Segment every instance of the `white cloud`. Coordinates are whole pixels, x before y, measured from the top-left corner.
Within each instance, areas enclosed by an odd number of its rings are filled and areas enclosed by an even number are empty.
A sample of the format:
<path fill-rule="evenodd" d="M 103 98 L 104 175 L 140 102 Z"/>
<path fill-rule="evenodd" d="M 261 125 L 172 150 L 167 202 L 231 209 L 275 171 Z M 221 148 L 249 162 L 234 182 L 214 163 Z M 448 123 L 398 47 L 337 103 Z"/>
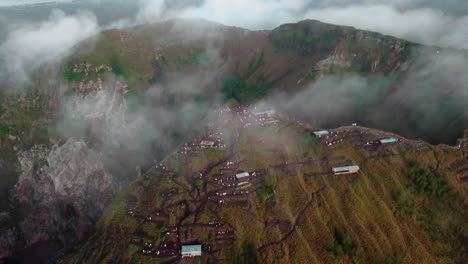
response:
<path fill-rule="evenodd" d="M 291 23 L 306 19 L 314 19 L 335 24 L 345 25 L 390 35 L 426 44 L 459 48 L 468 48 L 468 16 L 456 16 L 445 13 L 440 9 L 435 8 L 433 2 L 424 4 L 416 0 L 383 1 L 379 0 L 361 1 L 341 1 L 337 0 L 327 1 L 285 0 L 206 0 L 198 5 L 190 5 L 182 9 L 174 10 L 168 8 L 164 0 L 140 0 L 141 9 L 136 20 L 141 23 L 157 21 L 168 18 L 179 17 L 202 18 L 227 25 L 243 27 L 254 30 L 271 29 L 285 23 Z"/>
<path fill-rule="evenodd" d="M 34 70 L 46 63 L 57 61 L 68 55 L 71 49 L 79 42 L 97 33 L 98 27 L 96 17 L 90 13 L 85 12 L 81 12 L 74 15 L 67 16 L 62 12 L 54 10 L 48 20 L 36 25 L 24 25 L 17 28 L 10 32 L 5 41 L 0 47 L 0 56 L 4 59 L 8 73 L 15 79 L 24 79 L 30 71 Z"/>
<path fill-rule="evenodd" d="M 335 24 L 346 25 L 390 35 L 426 44 L 459 48 L 468 48 L 468 16 L 456 17 L 445 14 L 439 10 L 426 8 L 418 9 L 400 10 L 394 7 L 383 5 L 354 5 L 343 7 L 331 7 L 319 9 L 312 9 L 307 11 L 303 18 L 311 18 Z"/>
<path fill-rule="evenodd" d="M 62 2 L 68 3 L 72 1 L 73 0 L 0 0 L 0 7 L 11 6 L 15 6 L 29 4 L 35 4 L 51 2 L 55 2 L 64 3 Z"/>

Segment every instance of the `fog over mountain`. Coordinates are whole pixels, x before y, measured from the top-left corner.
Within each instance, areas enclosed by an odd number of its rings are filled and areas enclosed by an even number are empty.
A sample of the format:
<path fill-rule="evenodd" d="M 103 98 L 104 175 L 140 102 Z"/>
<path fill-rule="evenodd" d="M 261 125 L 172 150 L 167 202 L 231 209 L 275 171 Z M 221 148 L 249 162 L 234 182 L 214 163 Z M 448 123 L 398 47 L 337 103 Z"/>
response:
<path fill-rule="evenodd" d="M 8 23 L 2 23 L 4 28 L 0 33 L 11 31 L 13 24 L 34 23 L 46 19 L 52 9 L 63 9 L 67 14 L 71 14 L 80 9 L 88 10 L 96 14 L 99 22 L 102 26 L 124 26 L 146 22 L 153 22 L 174 17 L 197 17 L 225 24 L 243 27 L 251 29 L 271 29 L 284 23 L 295 22 L 305 19 L 316 19 L 326 22 L 355 27 L 391 35 L 426 44 L 459 48 L 467 48 L 468 24 L 468 5 L 465 1 L 457 0 L 442 1 L 412 0 L 395 0 L 391 1 L 373 0 L 254 0 L 223 1 L 213 0 L 189 0 L 177 1 L 155 0 L 119 1 L 99 0 L 90 0 L 71 3 L 65 3 L 61 1 L 57 4 L 34 10 L 16 10 L 4 12 L 0 9 L 0 18 Z M 0 6 L 7 6 L 22 2 L 6 0 L 0 2 Z M 40 1 L 22 1 L 25 2 L 42 2 Z"/>
<path fill-rule="evenodd" d="M 275 121 L 296 127 L 281 138 L 273 130 L 267 133 L 274 144 L 258 151 L 279 157 L 267 162 L 251 162 L 255 166 L 265 165 L 265 171 L 272 171 L 271 163 L 305 160 L 307 155 L 321 163 L 331 156 L 336 157 L 332 144 L 350 144 L 348 148 L 357 149 L 343 163 L 362 161 L 364 170 L 373 177 L 386 171 L 385 166 L 375 174 L 371 158 L 387 165 L 387 152 L 370 152 L 362 146 L 378 140 L 384 134 L 405 142 L 405 153 L 394 150 L 396 174 L 405 174 L 407 159 L 419 158 L 419 150 L 436 151 L 423 160 L 432 173 L 434 167 L 445 169 L 455 182 L 457 176 L 448 167 L 465 153 L 459 139 L 468 125 L 468 45 L 468 4 L 461 0 L 436 1 L 412 0 L 80 0 L 73 1 L 0 0 L 0 258 L 30 257 L 29 250 L 52 260 L 90 237 L 109 202 L 122 190 L 166 160 L 171 159 L 172 154 L 198 145 L 208 123 L 229 137 L 237 137 L 252 125 L 248 122 L 250 108 L 274 108 L 280 117 Z M 312 137 L 312 129 L 331 129 L 357 122 L 352 139 L 338 138 L 330 142 Z M 210 121 L 216 116 L 220 117 L 227 105 L 239 130 Z M 180 192 L 199 197 L 210 183 L 199 184 L 188 183 Z M 225 149 L 251 154 L 265 139 L 253 140 L 232 140 L 253 149 Z M 180 171 L 183 179 L 199 174 L 201 183 L 207 179 L 201 177 L 203 169 L 194 166 Z M 388 187 L 385 195 L 389 200 L 382 204 L 392 206 L 399 190 Z M 147 186 L 164 186 L 153 179 L 137 191 L 144 195 Z M 372 132 L 363 136 L 364 127 L 376 128 L 390 132 Z M 127 241 L 108 237 L 105 231 L 106 245 Z M 132 208 L 123 206 L 115 210 L 127 217 Z M 90 243 L 89 254 L 104 254 Z M 291 235 L 299 229 L 299 220 L 293 220 Z M 300 190 L 309 196 L 319 185 Z M 297 140 L 297 148 L 277 148 L 282 144 L 288 146 Z M 160 189 L 154 192 L 148 191 L 152 199 L 160 196 Z M 435 146 L 413 140 L 449 144 Z M 302 181 L 305 172 L 297 177 L 306 187 L 310 179 Z M 307 147 L 304 157 L 295 151 Z M 348 128 L 339 129 L 341 135 L 346 136 Z M 296 189 L 287 189 L 283 193 L 298 193 Z M 422 228 L 416 236 L 427 237 Z M 185 164 L 171 165 L 175 171 Z M 220 150 L 209 148 L 215 157 Z M 209 165 L 211 158 L 199 159 Z M 328 170 L 331 164 L 328 160 L 323 168 Z M 375 184 L 368 180 L 365 184 L 370 188 Z M 431 243 L 423 244 L 429 253 Z M 406 188 L 407 180 L 397 185 Z M 151 202 L 141 199 L 143 207 Z M 275 195 L 274 184 L 269 192 Z M 261 226 L 270 225 L 266 219 Z M 224 164 L 233 157 L 216 164 Z M 398 244 L 400 240 L 387 239 Z M 97 241 L 101 236 L 91 236 Z M 252 207 L 264 208 L 265 204 Z"/>

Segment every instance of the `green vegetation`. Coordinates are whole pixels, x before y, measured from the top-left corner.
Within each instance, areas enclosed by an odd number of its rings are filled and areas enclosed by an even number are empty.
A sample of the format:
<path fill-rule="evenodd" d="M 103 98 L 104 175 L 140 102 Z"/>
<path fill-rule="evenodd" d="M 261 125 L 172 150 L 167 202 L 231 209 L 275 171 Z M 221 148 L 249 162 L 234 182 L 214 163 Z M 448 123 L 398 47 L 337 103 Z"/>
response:
<path fill-rule="evenodd" d="M 0 107 L 0 118 L 7 110 L 7 109 L 1 106 Z"/>
<path fill-rule="evenodd" d="M 240 258 L 240 263 L 247 264 L 255 264 L 260 263 L 257 256 L 255 245 L 253 243 L 249 243 L 246 242 L 242 243 L 242 254 Z"/>
<path fill-rule="evenodd" d="M 127 256 L 130 257 L 134 255 L 140 251 L 139 247 L 133 244 L 129 244 L 127 251 Z"/>
<path fill-rule="evenodd" d="M 313 147 L 317 145 L 317 138 L 311 133 L 307 133 L 307 135 L 305 135 L 304 140 L 304 146 L 309 147 Z"/>
<path fill-rule="evenodd" d="M 402 191 L 398 191 L 395 195 L 394 199 L 395 199 L 396 204 L 396 208 L 400 217 L 406 217 L 412 215 L 414 211 L 414 206 L 410 201 L 408 195 Z"/>
<path fill-rule="evenodd" d="M 273 82 L 269 81 L 264 75 L 257 76 L 254 80 L 250 80 L 255 74 L 264 64 L 264 53 L 263 51 L 259 54 L 254 56 L 251 60 L 245 73 L 241 75 L 236 74 L 226 78 L 223 82 L 222 90 L 225 100 L 234 99 L 243 104 L 247 104 L 252 103 L 256 100 L 264 96 L 273 86 Z"/>
<path fill-rule="evenodd" d="M 254 84 L 250 84 L 244 79 L 238 76 L 234 75 L 225 79 L 223 83 L 222 93 L 223 93 L 225 100 L 234 99 L 243 104 L 247 104 L 251 103 L 265 95 L 273 86 L 273 83 L 269 81 L 263 76 L 259 76 L 256 80 Z"/>
<path fill-rule="evenodd" d="M 171 179 L 169 178 L 167 178 L 163 180 L 162 183 L 163 184 L 167 186 L 168 188 L 172 188 L 171 189 L 176 187 L 176 183 Z"/>
<path fill-rule="evenodd" d="M 262 203 L 265 203 L 271 199 L 274 199 L 275 195 L 275 186 L 271 184 L 263 183 L 260 187 L 258 194 L 258 196 Z"/>
<path fill-rule="evenodd" d="M 190 55 L 186 58 L 178 57 L 175 59 L 175 63 L 178 69 L 180 66 L 191 65 L 196 65 L 201 63 L 207 53 L 206 49 L 202 48 L 198 48 L 191 52 Z"/>
<path fill-rule="evenodd" d="M 195 180 L 195 184 L 197 189 L 200 190 L 201 190 L 202 186 L 203 186 L 203 182 L 202 180 L 198 178 L 198 179 Z"/>
<path fill-rule="evenodd" d="M 82 81 L 84 78 L 86 74 L 85 71 L 83 71 L 75 72 L 72 65 L 70 64 L 71 65 L 66 65 L 63 70 L 64 77 L 69 81 Z"/>
<path fill-rule="evenodd" d="M 209 207 L 205 207 L 202 212 L 201 215 L 201 219 L 206 220 L 204 221 L 208 221 L 215 218 L 216 216 L 213 210 Z"/>
<path fill-rule="evenodd" d="M 269 38 L 270 42 L 275 48 L 284 49 L 291 49 L 302 55 L 318 55 L 330 53 L 339 41 L 344 38 L 346 33 L 348 33 L 346 28 L 321 23 L 317 21 L 303 21 L 296 24 L 292 27 L 280 27 L 272 31 Z"/>
<path fill-rule="evenodd" d="M 255 74 L 258 69 L 264 65 L 264 51 L 262 51 L 258 56 L 254 56 L 251 60 L 245 73 L 244 74 L 243 79 L 246 80 L 250 78 L 253 74 Z"/>
<path fill-rule="evenodd" d="M 180 169 L 181 164 L 179 159 L 177 157 L 173 157 L 175 158 L 171 160 L 171 162 L 170 169 L 175 172 L 178 172 Z"/>
<path fill-rule="evenodd" d="M 124 66 L 121 61 L 120 57 L 114 54 L 110 59 L 110 65 L 115 75 L 120 76 L 126 77 L 127 72 Z"/>
<path fill-rule="evenodd" d="M 327 242 L 327 246 L 326 250 L 334 256 L 348 255 L 349 256 L 357 256 L 357 247 L 349 235 L 340 230 L 331 219 L 327 222 L 327 226 L 332 233 L 332 235 Z"/>
<path fill-rule="evenodd" d="M 409 163 L 409 167 L 407 171 L 407 176 L 412 182 L 415 188 L 419 193 L 423 193 L 429 197 L 434 199 L 439 200 L 443 198 L 450 192 L 450 188 L 448 187 L 447 182 L 444 175 L 435 170 L 428 170 L 424 169 L 416 162 L 413 161 Z"/>
<path fill-rule="evenodd" d="M 0 123 L 0 135 L 1 135 L 5 136 L 9 134 L 10 130 L 10 126 L 6 125 L 8 124 Z"/>

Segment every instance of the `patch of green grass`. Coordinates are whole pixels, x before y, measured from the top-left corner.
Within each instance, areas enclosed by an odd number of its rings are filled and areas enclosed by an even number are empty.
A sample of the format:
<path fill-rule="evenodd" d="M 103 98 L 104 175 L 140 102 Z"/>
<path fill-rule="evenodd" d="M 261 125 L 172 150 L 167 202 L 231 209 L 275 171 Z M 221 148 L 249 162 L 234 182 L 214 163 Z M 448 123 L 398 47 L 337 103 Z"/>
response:
<path fill-rule="evenodd" d="M 332 233 L 332 235 L 327 242 L 327 246 L 326 248 L 327 252 L 328 252 L 334 256 L 348 255 L 349 256 L 357 256 L 357 247 L 355 243 L 354 243 L 349 235 L 339 229 L 331 219 L 327 223 L 328 227 Z"/>
<path fill-rule="evenodd" d="M 8 124 L 0 123 L 0 135 L 6 136 L 7 135 L 10 133 L 10 126 L 6 125 Z"/>
<path fill-rule="evenodd" d="M 244 242 L 242 244 L 242 254 L 240 258 L 240 263 L 251 264 L 255 264 L 260 263 L 258 259 L 256 249 L 254 243 Z"/>
<path fill-rule="evenodd" d="M 201 219 L 205 221 L 208 221 L 212 219 L 216 216 L 213 211 L 214 210 L 212 210 L 208 207 L 206 206 L 203 210 L 201 214 Z"/>
<path fill-rule="evenodd" d="M 394 197 L 396 205 L 396 208 L 400 217 L 406 217 L 412 215 L 414 211 L 414 204 L 410 202 L 410 200 L 407 194 L 402 191 L 397 191 Z"/>
<path fill-rule="evenodd" d="M 196 179 L 195 184 L 197 189 L 200 190 L 201 190 L 201 189 L 203 185 L 203 181 L 200 179 Z"/>
<path fill-rule="evenodd" d="M 1 106 L 0 107 L 0 118 L 7 110 L 7 109 Z"/>
<path fill-rule="evenodd" d="M 121 58 L 117 55 L 115 54 L 111 56 L 110 61 L 110 65 L 115 75 L 124 77 L 128 77 L 128 71 L 125 66 L 122 62 Z"/>
<path fill-rule="evenodd" d="M 127 249 L 127 256 L 130 257 L 139 252 L 139 247 L 133 244 L 129 244 L 128 248 Z"/>
<path fill-rule="evenodd" d="M 251 60 L 246 71 L 243 76 L 243 79 L 247 80 L 249 78 L 254 74 L 256 73 L 258 69 L 264 65 L 264 51 L 263 51 L 259 54 L 254 56 Z"/>
<path fill-rule="evenodd" d="M 171 162 L 170 169 L 175 172 L 178 172 L 180 169 L 181 164 L 179 159 L 177 158 L 173 158 Z"/>
<path fill-rule="evenodd" d="M 258 196 L 262 203 L 264 203 L 268 201 L 269 200 L 274 199 L 275 195 L 275 186 L 271 184 L 263 183 L 260 187 L 259 191 L 258 192 Z"/>
<path fill-rule="evenodd" d="M 163 180 L 162 183 L 163 184 L 167 186 L 168 188 L 172 188 L 171 189 L 176 187 L 176 183 L 171 179 L 169 178 L 167 178 Z"/>
<path fill-rule="evenodd" d="M 413 184 L 417 192 L 422 193 L 426 195 L 430 198 L 437 200 L 443 199 L 450 191 L 450 189 L 448 185 L 444 175 L 435 170 L 428 170 L 423 168 L 416 162 L 410 162 L 409 167 L 406 174 Z"/>
<path fill-rule="evenodd" d="M 217 155 L 222 153 L 222 151 L 218 149 L 210 147 L 205 150 L 208 152 L 208 153 Z"/>
<path fill-rule="evenodd" d="M 189 65 L 196 65 L 201 63 L 206 56 L 207 52 L 206 49 L 202 48 L 198 48 L 191 52 L 189 56 L 185 58 L 181 57 L 177 57 L 174 62 L 178 69 L 179 68 L 182 66 Z"/>
<path fill-rule="evenodd" d="M 264 96 L 273 86 L 274 81 L 269 81 L 265 76 L 261 75 L 255 78 L 253 84 L 250 79 L 248 83 L 247 81 L 249 79 L 264 65 L 264 50 L 262 52 L 252 58 L 245 73 L 241 75 L 237 74 L 228 77 L 224 79 L 222 88 L 222 92 L 224 96 L 225 100 L 234 99 L 243 104 L 247 104 L 251 103 Z"/>
<path fill-rule="evenodd" d="M 273 87 L 273 82 L 268 81 L 264 76 L 259 76 L 256 80 L 254 84 L 248 84 L 246 80 L 236 75 L 224 79 L 222 90 L 225 100 L 234 99 L 243 104 L 249 104 L 262 97 Z"/>
<path fill-rule="evenodd" d="M 84 78 L 86 74 L 85 71 L 75 72 L 72 65 L 66 65 L 63 70 L 64 77 L 69 81 L 82 81 Z"/>

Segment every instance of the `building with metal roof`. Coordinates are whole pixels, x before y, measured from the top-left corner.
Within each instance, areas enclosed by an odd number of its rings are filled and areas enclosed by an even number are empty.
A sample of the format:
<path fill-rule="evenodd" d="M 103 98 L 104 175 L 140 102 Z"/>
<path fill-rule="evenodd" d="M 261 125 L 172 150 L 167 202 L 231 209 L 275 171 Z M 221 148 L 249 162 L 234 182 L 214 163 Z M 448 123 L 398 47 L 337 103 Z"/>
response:
<path fill-rule="evenodd" d="M 202 140 L 200 144 L 201 148 L 215 147 L 214 146 L 215 142 L 214 141 L 206 140 Z"/>
<path fill-rule="evenodd" d="M 257 112 L 252 113 L 256 116 L 261 116 L 266 115 L 264 116 L 272 117 L 276 115 L 276 111 L 271 109 L 269 110 L 258 112 Z"/>
<path fill-rule="evenodd" d="M 237 173 L 236 176 L 237 179 L 241 179 L 249 177 L 251 175 L 247 172 L 240 172 L 242 173 Z"/>
<path fill-rule="evenodd" d="M 325 130 L 320 130 L 322 131 L 316 131 L 312 133 L 315 135 L 315 136 L 321 138 L 319 137 L 329 136 L 330 132 L 329 134 L 329 131 Z"/>
<path fill-rule="evenodd" d="M 181 253 L 183 258 L 186 257 L 192 257 L 201 256 L 202 254 L 202 246 L 200 245 L 182 245 Z"/>
<path fill-rule="evenodd" d="M 348 174 L 352 174 L 357 173 L 360 171 L 360 167 L 356 165 L 352 165 L 350 166 L 345 166 L 333 167 L 332 170 L 335 175 Z"/>
<path fill-rule="evenodd" d="M 380 139 L 379 141 L 381 144 L 385 144 L 396 143 L 398 142 L 398 139 L 396 138 L 391 137 L 391 138 Z"/>

